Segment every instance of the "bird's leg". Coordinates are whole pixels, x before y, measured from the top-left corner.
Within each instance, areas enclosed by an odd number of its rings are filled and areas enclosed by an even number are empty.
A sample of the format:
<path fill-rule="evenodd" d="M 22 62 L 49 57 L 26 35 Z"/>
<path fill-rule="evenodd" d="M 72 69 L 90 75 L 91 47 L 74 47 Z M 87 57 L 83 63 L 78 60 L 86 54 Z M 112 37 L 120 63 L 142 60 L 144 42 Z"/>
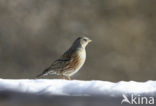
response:
<path fill-rule="evenodd" d="M 72 80 L 71 79 L 68 75 L 68 80 Z"/>
<path fill-rule="evenodd" d="M 64 75 L 62 75 L 61 78 L 64 79 L 65 79 Z"/>

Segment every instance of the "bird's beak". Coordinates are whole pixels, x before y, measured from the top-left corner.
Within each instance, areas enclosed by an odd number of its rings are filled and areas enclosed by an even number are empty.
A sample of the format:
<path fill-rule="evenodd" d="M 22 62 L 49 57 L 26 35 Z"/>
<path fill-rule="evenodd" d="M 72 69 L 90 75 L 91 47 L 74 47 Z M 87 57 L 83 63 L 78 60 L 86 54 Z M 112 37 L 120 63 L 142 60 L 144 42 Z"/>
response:
<path fill-rule="evenodd" d="M 89 43 L 93 41 L 89 39 L 88 42 Z"/>

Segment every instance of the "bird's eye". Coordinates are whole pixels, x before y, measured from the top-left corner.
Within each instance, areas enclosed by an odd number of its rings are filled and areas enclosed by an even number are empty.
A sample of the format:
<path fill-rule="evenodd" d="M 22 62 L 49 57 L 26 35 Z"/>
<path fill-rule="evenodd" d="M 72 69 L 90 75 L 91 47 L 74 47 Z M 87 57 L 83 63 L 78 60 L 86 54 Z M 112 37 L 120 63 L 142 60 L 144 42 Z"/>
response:
<path fill-rule="evenodd" d="M 87 39 L 82 39 L 86 42 L 87 42 Z"/>

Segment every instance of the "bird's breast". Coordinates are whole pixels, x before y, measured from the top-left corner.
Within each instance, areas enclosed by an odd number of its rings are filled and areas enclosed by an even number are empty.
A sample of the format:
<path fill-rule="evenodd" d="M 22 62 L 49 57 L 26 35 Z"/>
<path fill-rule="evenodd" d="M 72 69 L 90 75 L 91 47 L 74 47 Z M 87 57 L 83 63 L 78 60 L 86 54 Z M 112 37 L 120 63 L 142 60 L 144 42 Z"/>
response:
<path fill-rule="evenodd" d="M 83 65 L 86 59 L 86 51 L 84 50 L 80 51 L 79 51 L 78 55 L 80 62 L 80 66 Z"/>
<path fill-rule="evenodd" d="M 76 53 L 75 54 L 73 57 L 75 57 L 73 59 L 73 63 L 75 63 L 75 70 L 79 70 L 82 66 L 84 63 L 86 59 L 86 54 L 85 50 L 81 50 L 83 51 L 79 51 Z"/>

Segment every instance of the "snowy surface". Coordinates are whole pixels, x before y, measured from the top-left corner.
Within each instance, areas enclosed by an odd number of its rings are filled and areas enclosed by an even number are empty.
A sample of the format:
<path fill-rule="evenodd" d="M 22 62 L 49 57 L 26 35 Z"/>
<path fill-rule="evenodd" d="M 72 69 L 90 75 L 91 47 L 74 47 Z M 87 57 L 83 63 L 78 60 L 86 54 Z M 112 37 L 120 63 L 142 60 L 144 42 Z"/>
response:
<path fill-rule="evenodd" d="M 72 81 L 67 80 L 55 79 L 21 79 L 17 80 L 9 79 L 0 79 L 0 91 L 13 91 L 25 93 L 33 93 L 41 95 L 68 95 L 81 96 L 100 95 L 106 95 L 113 96 L 125 94 L 132 94 L 130 93 L 137 94 L 150 94 L 155 95 L 156 93 L 156 81 L 139 82 L 129 81 L 130 82 L 121 81 L 116 83 L 105 81 L 100 81 L 96 80 L 90 81 L 70 80 Z"/>

